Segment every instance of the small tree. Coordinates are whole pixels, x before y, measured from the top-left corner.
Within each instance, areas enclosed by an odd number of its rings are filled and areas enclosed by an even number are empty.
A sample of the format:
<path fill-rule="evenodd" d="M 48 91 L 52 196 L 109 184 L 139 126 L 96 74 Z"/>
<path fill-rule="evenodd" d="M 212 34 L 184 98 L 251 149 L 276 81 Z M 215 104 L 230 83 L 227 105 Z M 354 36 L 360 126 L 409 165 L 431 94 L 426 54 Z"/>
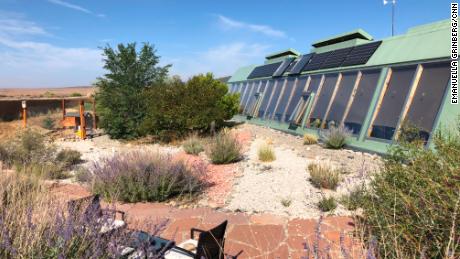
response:
<path fill-rule="evenodd" d="M 219 127 L 225 120 L 230 119 L 237 113 L 238 109 L 239 98 L 237 94 L 229 94 L 227 85 L 215 79 L 211 73 L 204 75 L 201 74 L 193 77 L 188 82 L 183 82 L 178 78 L 174 78 L 158 87 L 148 91 L 147 97 L 148 101 L 148 113 L 147 118 L 144 123 L 143 128 L 147 133 L 168 137 L 172 135 L 182 135 L 190 131 L 201 130 L 209 130 L 212 123 Z"/>
<path fill-rule="evenodd" d="M 109 72 L 103 77 L 98 79 L 96 86 L 99 88 L 96 96 L 98 103 L 98 111 L 101 117 L 100 126 L 113 138 L 122 138 L 126 139 L 135 138 L 140 136 L 139 126 L 143 121 L 145 116 L 146 106 L 144 95 L 145 89 L 152 87 L 165 79 L 168 73 L 169 65 L 164 67 L 158 66 L 159 59 L 153 46 L 145 42 L 139 52 L 136 49 L 136 43 L 131 43 L 126 45 L 120 43 L 115 50 L 109 46 L 103 48 L 103 54 L 105 63 L 104 68 Z"/>

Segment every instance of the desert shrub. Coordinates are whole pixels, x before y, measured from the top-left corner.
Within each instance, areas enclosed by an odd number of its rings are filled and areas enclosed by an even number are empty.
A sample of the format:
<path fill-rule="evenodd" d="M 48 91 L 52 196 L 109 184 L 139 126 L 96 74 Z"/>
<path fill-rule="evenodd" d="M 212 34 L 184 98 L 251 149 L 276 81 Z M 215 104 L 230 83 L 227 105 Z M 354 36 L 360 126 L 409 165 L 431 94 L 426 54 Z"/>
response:
<path fill-rule="evenodd" d="M 311 122 L 310 126 L 313 128 L 320 128 L 322 123 L 323 122 L 319 119 L 316 119 L 312 122 Z"/>
<path fill-rule="evenodd" d="M 455 132 L 447 131 L 442 131 L 434 137 L 434 149 L 427 149 L 415 143 L 409 142 L 403 142 L 390 148 L 381 172 L 371 182 L 366 201 L 363 206 L 365 223 L 371 235 L 377 239 L 379 256 L 389 258 L 456 258 L 460 253 L 460 230 L 459 226 L 460 186 L 459 174 L 460 162 L 460 124 Z"/>
<path fill-rule="evenodd" d="M 213 124 L 217 127 L 221 127 L 224 121 L 230 119 L 237 113 L 239 101 L 239 94 L 229 94 L 227 85 L 215 79 L 212 74 L 194 76 L 186 82 L 182 82 L 179 78 L 175 78 L 159 86 L 148 91 L 147 96 L 148 104 L 147 117 L 143 124 L 142 128 L 147 134 L 151 134 L 157 136 L 166 141 L 173 135 L 180 137 L 185 135 L 193 131 L 210 131 Z"/>
<path fill-rule="evenodd" d="M 308 165 L 308 170 L 310 174 L 310 181 L 314 186 L 318 188 L 322 188 L 334 190 L 337 188 L 338 184 L 340 181 L 340 173 L 336 170 L 331 167 L 326 165 L 322 165 L 318 163 L 312 163 Z"/>
<path fill-rule="evenodd" d="M 59 151 L 56 156 L 56 161 L 60 162 L 66 167 L 70 167 L 79 163 L 82 161 L 81 158 L 82 154 L 79 151 L 70 149 L 64 149 L 60 151 Z"/>
<path fill-rule="evenodd" d="M 292 200 L 289 198 L 283 198 L 281 201 L 282 206 L 285 207 L 290 207 L 291 203 L 292 205 Z"/>
<path fill-rule="evenodd" d="M 153 201 L 164 201 L 170 198 L 177 197 L 182 197 L 200 192 L 204 186 L 204 182 L 202 179 L 203 168 L 199 166 L 190 169 L 181 161 L 177 161 L 168 155 L 157 153 L 151 153 L 135 151 L 127 153 L 118 154 L 112 157 L 102 159 L 92 165 L 89 171 L 93 178 L 93 192 L 102 194 L 105 197 L 112 200 L 114 199 L 126 202 Z"/>
<path fill-rule="evenodd" d="M 337 206 L 337 204 L 334 198 L 335 197 L 328 197 L 330 198 L 323 197 L 322 198 L 318 203 L 317 205 L 320 210 L 324 212 L 328 212 L 334 210 Z"/>
<path fill-rule="evenodd" d="M 54 199 L 47 188 L 39 181 L 23 175 L 12 174 L 0 178 L 0 234 L 0 258 L 7 258 L 119 258 L 122 250 L 121 245 L 129 245 L 129 234 L 122 231 L 101 232 L 104 222 L 98 213 L 97 207 L 84 211 L 72 211 L 71 215 L 67 213 L 68 207 L 59 199 Z"/>
<path fill-rule="evenodd" d="M 55 124 L 54 120 L 49 116 L 46 116 L 42 121 L 42 127 L 46 129 L 50 130 L 54 128 Z"/>
<path fill-rule="evenodd" d="M 50 179 L 60 179 L 68 177 L 65 165 L 56 159 L 56 151 L 55 147 L 46 143 L 43 135 L 33 130 L 28 129 L 19 133 L 14 138 L 0 144 L 0 161 L 8 168 L 14 168 L 16 171 L 31 174 L 43 176 Z"/>
<path fill-rule="evenodd" d="M 349 210 L 355 210 L 363 206 L 366 196 L 365 198 L 366 192 L 364 186 L 358 186 L 350 191 L 348 194 L 341 197 L 340 202 Z"/>
<path fill-rule="evenodd" d="M 340 149 L 344 147 L 347 143 L 347 138 L 348 138 L 352 135 L 352 131 L 347 128 L 343 125 L 338 126 L 340 127 L 331 127 L 327 129 L 321 131 L 321 135 L 327 148 L 336 149 Z"/>
<path fill-rule="evenodd" d="M 317 137 L 311 134 L 304 134 L 303 139 L 303 143 L 304 145 L 308 145 L 317 144 L 318 140 Z"/>
<path fill-rule="evenodd" d="M 201 152 L 204 151 L 204 148 L 202 143 L 198 137 L 197 135 L 191 135 L 185 142 L 184 140 L 183 146 L 182 144 L 184 151 L 188 154 L 197 155 Z"/>
<path fill-rule="evenodd" d="M 214 164 L 225 164 L 235 162 L 240 160 L 242 156 L 241 146 L 237 139 L 229 132 L 224 130 L 220 132 L 214 137 L 213 137 L 208 145 L 207 150 L 207 154 L 208 156 Z"/>
<path fill-rule="evenodd" d="M 111 138 L 133 139 L 141 136 L 140 127 L 145 118 L 146 105 L 145 90 L 149 88 L 153 88 L 165 79 L 169 66 L 161 67 L 158 65 L 160 61 L 153 46 L 147 43 L 143 44 L 142 48 L 138 51 L 134 42 L 126 45 L 120 43 L 115 50 L 109 46 L 103 48 L 104 63 L 104 69 L 108 70 L 108 73 L 96 83 L 98 90 L 96 97 L 98 101 L 97 106 L 98 112 L 101 118 L 99 124 Z"/>
<path fill-rule="evenodd" d="M 82 95 L 83 94 L 76 92 L 74 92 L 70 94 L 70 97 L 81 97 Z"/>
<path fill-rule="evenodd" d="M 260 146 L 258 152 L 258 157 L 260 161 L 265 162 L 270 162 L 275 160 L 276 158 L 276 156 L 273 149 L 270 145 L 264 144 Z"/>

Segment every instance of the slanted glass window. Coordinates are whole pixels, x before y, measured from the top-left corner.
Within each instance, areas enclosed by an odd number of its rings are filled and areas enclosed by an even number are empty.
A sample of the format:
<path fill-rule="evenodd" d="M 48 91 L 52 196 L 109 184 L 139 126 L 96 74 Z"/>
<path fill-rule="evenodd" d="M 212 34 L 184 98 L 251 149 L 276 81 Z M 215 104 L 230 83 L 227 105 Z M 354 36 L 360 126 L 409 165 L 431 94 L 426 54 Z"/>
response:
<path fill-rule="evenodd" d="M 317 96 L 317 101 L 313 110 L 310 117 L 310 127 L 320 127 L 321 124 L 326 112 L 334 91 L 338 77 L 338 74 L 329 74 L 325 75 L 325 79 L 322 88 L 318 97 Z"/>
<path fill-rule="evenodd" d="M 380 108 L 374 121 L 371 136 L 372 137 L 390 140 L 392 139 L 404 105 L 412 83 L 416 69 L 416 66 L 409 66 L 407 67 L 398 67 L 392 68 L 392 74 L 383 98 Z"/>
<path fill-rule="evenodd" d="M 291 78 L 288 78 L 286 83 L 284 89 L 282 89 L 281 95 L 276 108 L 274 119 L 278 121 L 284 121 L 285 119 L 283 116 L 286 109 L 287 104 L 292 94 L 293 88 L 294 88 L 295 78 L 289 77 Z"/>
<path fill-rule="evenodd" d="M 259 82 L 257 87 L 255 87 L 253 92 L 252 96 L 249 97 L 249 101 L 244 113 L 245 114 L 249 116 L 254 117 L 255 109 L 258 108 L 260 101 L 261 99 L 262 101 L 260 90 L 262 86 L 262 85 L 266 83 L 266 81 L 261 81 L 263 82 Z"/>
<path fill-rule="evenodd" d="M 273 92 L 272 97 L 270 101 L 265 114 L 265 118 L 270 119 L 273 117 L 274 113 L 275 107 L 280 96 L 281 91 L 283 87 L 284 81 L 284 79 L 277 79 L 275 82 L 275 86 Z"/>
<path fill-rule="evenodd" d="M 420 78 L 410 107 L 406 116 L 406 121 L 420 129 L 420 135 L 427 141 L 433 128 L 434 123 L 445 93 L 449 83 L 450 73 L 450 62 L 443 62 L 439 63 L 424 64 L 422 74 Z"/>
<path fill-rule="evenodd" d="M 285 122 L 289 122 L 291 119 L 291 115 L 292 115 L 295 108 L 298 104 L 301 98 L 302 94 L 305 89 L 306 84 L 308 77 L 304 76 L 303 77 L 299 77 L 295 86 L 294 89 L 291 99 L 287 105 L 287 108 L 285 114 Z"/>
<path fill-rule="evenodd" d="M 253 91 L 255 86 L 257 86 L 254 81 L 250 81 L 252 82 L 248 82 L 246 92 L 243 97 L 242 106 L 243 112 L 248 102 L 250 96 Z"/>
<path fill-rule="evenodd" d="M 263 92 L 265 88 L 267 81 L 262 81 L 257 89 L 257 91 L 255 91 L 253 96 L 251 97 L 247 108 L 246 115 L 250 116 L 251 117 L 256 117 L 258 114 L 259 109 L 262 102 L 263 96 Z"/>
<path fill-rule="evenodd" d="M 381 70 L 369 70 L 365 71 L 361 71 L 362 75 L 359 83 L 356 90 L 354 98 L 349 111 L 344 121 L 345 126 L 353 131 L 353 134 L 357 134 L 361 131 L 362 125 L 368 112 L 371 102 L 377 86 L 378 80 L 380 76 Z"/>
<path fill-rule="evenodd" d="M 240 95 L 240 106 L 241 108 L 243 106 L 243 102 L 245 94 L 247 94 L 246 91 L 248 87 L 246 86 L 248 86 L 248 82 L 244 82 L 246 83 L 243 83 L 241 88 Z"/>
<path fill-rule="evenodd" d="M 290 118 L 289 117 L 290 124 L 289 129 L 294 129 L 301 125 L 303 119 L 305 115 L 310 99 L 310 97 L 312 93 L 311 91 L 305 91 L 301 93 L 300 99 L 294 109 L 292 114 Z"/>
<path fill-rule="evenodd" d="M 357 76 L 357 72 L 349 72 L 347 73 L 342 73 L 342 78 L 336 95 L 331 106 L 329 113 L 327 117 L 327 121 L 326 126 L 330 123 L 334 123 L 335 125 L 339 125 L 342 120 L 353 90 Z"/>
<path fill-rule="evenodd" d="M 269 80 L 263 92 L 262 101 L 262 102 L 259 109 L 258 116 L 260 118 L 264 118 L 265 116 L 265 112 L 269 103 L 269 101 L 273 91 L 275 82 L 273 80 Z"/>
<path fill-rule="evenodd" d="M 244 105 L 243 109 L 245 113 L 246 112 L 248 108 L 250 101 L 253 96 L 256 91 L 257 93 L 258 86 L 259 88 L 260 81 L 254 81 L 250 84 L 250 88 L 248 94 L 246 98 L 247 98 L 244 104 Z"/>

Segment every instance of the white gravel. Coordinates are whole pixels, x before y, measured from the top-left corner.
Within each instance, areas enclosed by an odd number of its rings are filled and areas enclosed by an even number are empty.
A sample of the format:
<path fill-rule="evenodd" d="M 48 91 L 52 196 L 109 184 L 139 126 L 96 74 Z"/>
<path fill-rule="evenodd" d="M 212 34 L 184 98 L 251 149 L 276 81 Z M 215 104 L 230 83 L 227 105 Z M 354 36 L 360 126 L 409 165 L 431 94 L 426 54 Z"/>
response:
<path fill-rule="evenodd" d="M 291 217 L 314 218 L 322 214 L 317 207 L 317 202 L 324 196 L 333 196 L 338 199 L 356 186 L 368 181 L 373 172 L 377 171 L 381 162 L 378 156 L 347 150 L 332 150 L 324 149 L 319 145 L 303 146 L 300 138 L 253 125 L 246 125 L 257 136 L 246 155 L 246 159 L 241 164 L 241 177 L 237 179 L 229 202 L 226 209 L 251 213 L 272 213 Z M 309 182 L 309 176 L 307 165 L 313 162 L 318 162 L 322 164 L 326 164 L 345 172 L 341 175 L 342 180 L 336 191 L 318 189 Z M 260 162 L 257 155 L 258 149 L 262 143 L 272 143 L 276 156 L 276 160 L 268 163 Z M 340 204 L 331 214 L 338 215 L 348 215 L 352 214 Z M 287 201 L 291 201 L 289 206 L 282 205 Z"/>

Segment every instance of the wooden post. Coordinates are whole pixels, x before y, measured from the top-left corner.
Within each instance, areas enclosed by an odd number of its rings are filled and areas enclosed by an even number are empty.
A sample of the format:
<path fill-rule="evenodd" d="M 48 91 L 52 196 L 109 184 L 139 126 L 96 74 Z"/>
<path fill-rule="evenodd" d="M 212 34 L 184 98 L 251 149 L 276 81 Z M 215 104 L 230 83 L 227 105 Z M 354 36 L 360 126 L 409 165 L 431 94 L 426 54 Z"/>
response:
<path fill-rule="evenodd" d="M 312 101 L 311 107 L 310 111 L 308 111 L 306 122 L 306 127 L 310 128 L 310 117 L 313 111 L 316 107 L 316 104 L 321 93 L 323 84 L 324 84 L 325 79 L 325 75 L 324 74 L 321 76 L 321 80 L 318 88 L 317 91 L 314 96 L 315 96 L 315 98 L 309 101 Z"/>
<path fill-rule="evenodd" d="M 344 125 L 346 117 L 347 117 L 356 94 L 362 77 L 362 73 L 363 72 L 359 71 L 355 80 L 355 81 L 352 92 L 347 104 L 342 118 L 340 122 L 340 125 Z"/>
<path fill-rule="evenodd" d="M 326 121 L 328 117 L 330 110 L 335 99 L 335 97 L 341 85 L 342 75 L 342 73 L 339 73 L 336 83 L 334 87 L 333 93 L 326 109 L 326 111 L 320 127 L 324 129 L 326 125 Z"/>
<path fill-rule="evenodd" d="M 376 105 L 376 107 L 371 119 L 368 130 L 367 135 L 369 138 L 371 134 L 373 129 L 373 125 L 376 118 L 380 110 L 384 96 L 385 96 L 392 74 L 392 69 L 390 68 L 389 67 L 388 71 L 383 87 Z"/>
<path fill-rule="evenodd" d="M 419 64 L 416 71 L 413 81 L 410 87 L 409 93 L 401 114 L 395 131 L 394 140 L 398 140 L 399 137 L 401 132 L 401 129 L 404 123 L 409 109 L 411 105 L 416 91 L 419 84 L 420 79 L 423 72 L 423 65 Z"/>
<path fill-rule="evenodd" d="M 65 118 L 66 112 L 65 108 L 66 110 L 65 105 L 65 99 L 62 99 L 61 102 L 62 116 L 63 121 Z"/>
<path fill-rule="evenodd" d="M 21 104 L 22 106 L 23 122 L 23 128 L 26 128 L 27 126 L 27 104 L 25 100 L 23 100 Z"/>
<path fill-rule="evenodd" d="M 92 105 L 93 113 L 93 129 L 97 129 L 96 113 L 96 101 L 94 97 L 93 99 Z"/>
<path fill-rule="evenodd" d="M 81 135 L 80 135 L 82 139 L 85 139 L 86 137 L 86 123 L 84 113 L 84 101 L 82 100 L 80 100 L 80 108 L 79 106 L 80 114 L 80 129 Z"/>

